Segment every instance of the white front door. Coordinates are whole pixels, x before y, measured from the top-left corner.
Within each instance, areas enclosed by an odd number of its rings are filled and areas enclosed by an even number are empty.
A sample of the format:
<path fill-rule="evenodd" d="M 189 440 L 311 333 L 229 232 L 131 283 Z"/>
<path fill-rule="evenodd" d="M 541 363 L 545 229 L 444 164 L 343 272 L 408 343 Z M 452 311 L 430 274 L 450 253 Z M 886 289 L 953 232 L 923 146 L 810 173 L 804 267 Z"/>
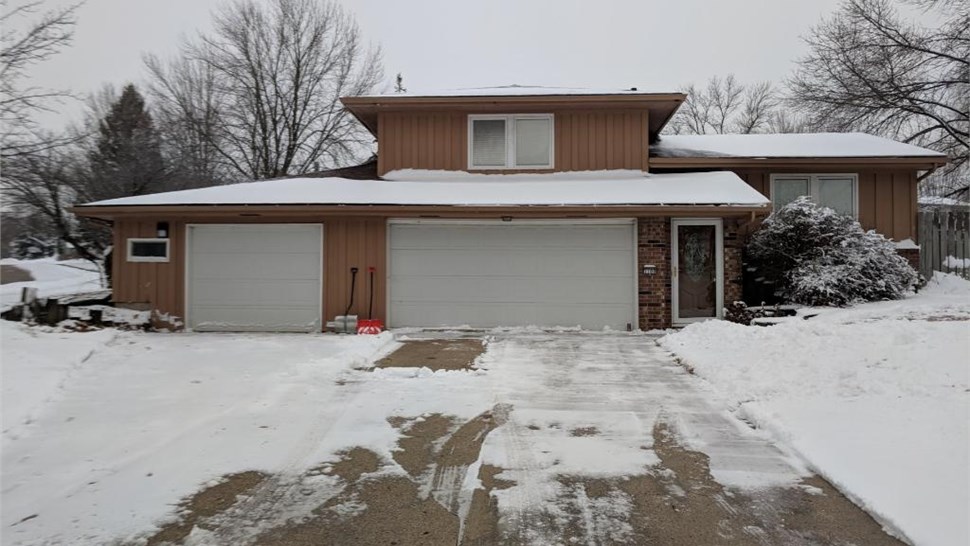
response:
<path fill-rule="evenodd" d="M 673 323 L 680 324 L 722 317 L 723 307 L 723 239 L 721 219 L 673 219 L 671 229 L 672 243 L 671 257 L 672 299 Z"/>
<path fill-rule="evenodd" d="M 321 331 L 323 226 L 319 224 L 201 224 L 187 226 L 187 327 L 197 331 L 251 331 L 316 332 Z"/>
<path fill-rule="evenodd" d="M 481 221 L 392 220 L 389 226 L 389 325 L 394 326 L 558 326 L 624 330 L 636 327 L 635 225 L 633 220 Z"/>

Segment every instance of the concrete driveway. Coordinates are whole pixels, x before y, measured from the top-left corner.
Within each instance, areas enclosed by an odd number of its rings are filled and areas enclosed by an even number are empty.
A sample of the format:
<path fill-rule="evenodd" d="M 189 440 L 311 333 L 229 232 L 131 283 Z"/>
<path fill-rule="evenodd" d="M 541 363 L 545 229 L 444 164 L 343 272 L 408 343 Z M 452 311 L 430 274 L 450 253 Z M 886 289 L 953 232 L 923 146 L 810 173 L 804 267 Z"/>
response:
<path fill-rule="evenodd" d="M 453 365 L 448 354 L 469 363 L 469 348 L 480 342 L 474 336 L 447 340 L 439 334 L 413 333 L 403 339 L 421 340 L 413 353 L 376 370 L 361 371 L 356 395 L 342 396 L 340 401 L 353 409 L 356 397 L 369 397 L 386 385 L 367 376 L 401 379 L 394 393 L 406 407 L 409 397 L 435 397 L 435 389 L 449 389 L 451 399 L 488 400 L 490 408 L 469 420 L 456 419 L 445 407 L 411 416 L 392 411 L 384 417 L 400 435 L 389 459 L 362 447 L 342 451 L 338 457 L 300 476 L 270 475 L 228 477 L 218 495 L 205 490 L 189 501 L 205 505 L 205 496 L 241 500 L 203 509 L 192 535 L 217 543 L 302 544 L 336 543 L 350 544 L 896 544 L 876 522 L 831 487 L 729 413 L 728 408 L 645 335 L 562 332 L 515 332 L 485 336 L 485 350 L 469 371 Z M 284 517 L 302 498 L 315 506 L 297 519 Z M 416 365 L 440 361 L 440 372 L 408 367 L 410 357 Z M 327 494 L 320 495 L 313 484 L 320 477 L 330 478 Z M 187 525 L 183 519 L 181 529 L 168 537 L 179 541 Z M 162 542 L 171 525 L 151 541 Z M 328 434 L 341 434 L 340 426 L 329 429 Z"/>

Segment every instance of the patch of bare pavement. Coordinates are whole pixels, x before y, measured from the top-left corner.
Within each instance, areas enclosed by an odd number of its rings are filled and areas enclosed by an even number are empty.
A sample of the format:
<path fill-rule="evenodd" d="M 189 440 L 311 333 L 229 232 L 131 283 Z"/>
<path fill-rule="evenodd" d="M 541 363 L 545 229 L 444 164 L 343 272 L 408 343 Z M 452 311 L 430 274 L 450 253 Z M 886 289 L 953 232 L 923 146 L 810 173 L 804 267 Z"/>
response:
<path fill-rule="evenodd" d="M 326 545 L 529 545 L 538 544 L 777 545 L 894 545 L 902 543 L 884 533 L 879 524 L 820 477 L 811 476 L 791 485 L 738 490 L 721 485 L 713 476 L 709 456 L 684 446 L 673 424 L 661 413 L 639 441 L 656 455 L 658 462 L 637 475 L 598 477 L 595 467 L 583 475 L 557 474 L 554 498 L 536 496 L 543 500 L 510 510 L 502 506 L 504 495 L 527 486 L 528 452 L 539 448 L 530 444 L 529 434 L 543 435 L 544 426 L 517 424 L 514 406 L 502 403 L 466 422 L 442 414 L 388 417 L 387 421 L 400 435 L 391 461 L 361 447 L 350 449 L 293 480 L 251 472 L 234 475 L 186 499 L 179 508 L 180 520 L 170 523 L 149 539 L 148 544 L 191 544 Z M 512 442 L 510 463 L 520 465 L 518 474 L 482 461 L 483 447 L 497 431 L 505 431 L 495 443 Z M 573 441 L 602 437 L 603 432 L 593 425 L 566 430 Z M 294 496 L 308 505 L 297 516 L 287 514 L 292 504 L 283 501 Z M 273 500 L 269 503 L 251 502 L 257 496 Z M 477 358 L 467 354 L 460 358 L 472 362 Z M 558 430 L 558 422 L 544 425 Z"/>
<path fill-rule="evenodd" d="M 463 370 L 470 369 L 474 362 L 486 350 L 482 339 L 415 339 L 402 341 L 402 346 L 384 358 L 376 362 L 375 366 L 381 368 L 391 368 L 400 367 L 415 368 L 427 367 L 433 371 L 444 370 Z"/>
<path fill-rule="evenodd" d="M 28 271 L 13 265 L 4 264 L 0 266 L 0 284 L 7 284 L 30 281 L 34 279 L 30 272 Z"/>

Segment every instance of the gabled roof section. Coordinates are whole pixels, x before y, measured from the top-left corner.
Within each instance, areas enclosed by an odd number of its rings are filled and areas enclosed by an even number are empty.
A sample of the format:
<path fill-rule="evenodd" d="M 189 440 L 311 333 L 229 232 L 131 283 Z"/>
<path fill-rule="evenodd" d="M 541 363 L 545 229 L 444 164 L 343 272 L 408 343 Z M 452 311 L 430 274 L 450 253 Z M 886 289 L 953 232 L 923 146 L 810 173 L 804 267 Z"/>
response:
<path fill-rule="evenodd" d="M 650 147 L 650 162 L 652 166 L 662 167 L 730 166 L 754 164 L 804 163 L 808 160 L 820 162 L 849 163 L 867 162 L 912 164 L 926 168 L 943 165 L 947 160 L 946 155 L 936 151 L 863 133 L 796 133 L 788 134 L 665 135 Z"/>
<path fill-rule="evenodd" d="M 378 134 L 378 113 L 382 111 L 441 111 L 454 110 L 471 113 L 517 113 L 572 109 L 608 109 L 649 110 L 650 136 L 652 141 L 687 97 L 684 93 L 637 88 L 593 89 L 510 85 L 506 86 L 458 89 L 421 92 L 413 92 L 345 97 L 341 98 L 342 103 L 374 136 Z"/>

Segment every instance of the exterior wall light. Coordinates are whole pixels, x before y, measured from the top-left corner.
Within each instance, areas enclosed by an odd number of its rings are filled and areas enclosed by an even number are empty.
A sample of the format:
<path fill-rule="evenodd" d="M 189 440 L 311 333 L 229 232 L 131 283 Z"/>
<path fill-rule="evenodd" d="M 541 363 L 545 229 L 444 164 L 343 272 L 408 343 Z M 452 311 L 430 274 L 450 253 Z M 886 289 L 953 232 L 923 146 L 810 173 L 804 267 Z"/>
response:
<path fill-rule="evenodd" d="M 647 264 L 642 266 L 642 274 L 646 276 L 654 276 L 657 272 L 657 266 L 652 264 Z"/>
<path fill-rule="evenodd" d="M 158 238 L 167 238 L 169 233 L 169 226 L 168 222 L 158 222 L 156 228 Z"/>

